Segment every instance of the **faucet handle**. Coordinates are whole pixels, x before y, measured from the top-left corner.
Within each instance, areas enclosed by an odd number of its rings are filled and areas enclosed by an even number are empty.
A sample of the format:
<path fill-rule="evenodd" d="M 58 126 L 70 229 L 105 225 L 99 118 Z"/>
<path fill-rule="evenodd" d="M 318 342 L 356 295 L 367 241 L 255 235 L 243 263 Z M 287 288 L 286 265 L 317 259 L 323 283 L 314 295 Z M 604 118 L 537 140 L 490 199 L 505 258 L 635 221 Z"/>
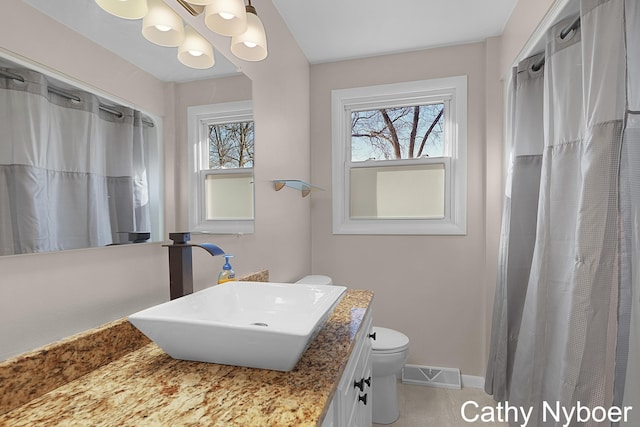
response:
<path fill-rule="evenodd" d="M 190 232 L 176 232 L 172 233 L 169 233 L 169 237 L 174 243 L 175 244 L 186 244 L 190 239 Z"/>

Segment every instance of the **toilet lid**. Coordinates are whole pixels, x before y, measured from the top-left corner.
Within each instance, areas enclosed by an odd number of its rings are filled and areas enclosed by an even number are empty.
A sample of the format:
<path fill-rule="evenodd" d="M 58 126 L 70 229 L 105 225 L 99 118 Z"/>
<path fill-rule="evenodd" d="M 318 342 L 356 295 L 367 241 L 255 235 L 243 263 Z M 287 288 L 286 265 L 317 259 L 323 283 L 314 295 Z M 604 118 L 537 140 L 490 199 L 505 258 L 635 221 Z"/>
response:
<path fill-rule="evenodd" d="M 375 351 L 393 351 L 391 350 L 401 351 L 408 347 L 409 343 L 409 338 L 401 332 L 383 327 L 375 327 L 371 328 L 376 335 L 376 340 L 371 339 L 372 345 L 372 349 Z"/>
<path fill-rule="evenodd" d="M 301 284 L 320 285 L 332 285 L 333 283 L 331 277 L 324 275 L 307 275 L 301 279 L 296 282 Z"/>

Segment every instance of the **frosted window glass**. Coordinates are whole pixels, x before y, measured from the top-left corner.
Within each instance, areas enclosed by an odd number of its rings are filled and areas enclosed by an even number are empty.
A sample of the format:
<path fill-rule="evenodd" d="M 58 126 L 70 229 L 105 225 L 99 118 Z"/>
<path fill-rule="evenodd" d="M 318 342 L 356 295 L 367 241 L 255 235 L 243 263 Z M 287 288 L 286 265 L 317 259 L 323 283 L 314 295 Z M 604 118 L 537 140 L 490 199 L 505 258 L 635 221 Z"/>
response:
<path fill-rule="evenodd" d="M 253 219 L 253 176 L 249 174 L 207 174 L 205 181 L 206 220 L 226 220 L 231 219 L 236 220 Z"/>
<path fill-rule="evenodd" d="M 437 219 L 444 218 L 445 212 L 445 168 L 443 163 L 409 166 L 393 166 L 352 168 L 350 172 L 351 193 L 350 215 L 351 219 Z"/>

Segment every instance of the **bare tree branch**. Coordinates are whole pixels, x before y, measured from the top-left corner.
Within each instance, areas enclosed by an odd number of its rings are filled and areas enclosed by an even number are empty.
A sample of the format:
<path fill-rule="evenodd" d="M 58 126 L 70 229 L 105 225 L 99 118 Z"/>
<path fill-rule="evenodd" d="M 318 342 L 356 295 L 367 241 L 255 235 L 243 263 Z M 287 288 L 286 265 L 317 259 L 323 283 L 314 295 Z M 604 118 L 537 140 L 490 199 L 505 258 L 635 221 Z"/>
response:
<path fill-rule="evenodd" d="M 400 144 L 394 123 L 393 123 L 388 114 L 386 109 L 381 109 L 380 111 L 382 115 L 386 125 L 390 132 L 391 138 L 391 143 L 393 147 L 396 160 L 401 158 Z"/>
<path fill-rule="evenodd" d="M 413 158 L 415 143 L 417 132 L 419 120 L 420 106 L 415 106 L 414 108 L 413 121 L 410 135 L 409 144 L 408 154 L 408 158 Z"/>
<path fill-rule="evenodd" d="M 423 136 L 421 144 L 418 152 L 417 157 L 421 157 L 426 141 L 436 125 L 439 121 L 443 114 L 444 110 L 444 108 L 442 108 L 436 117 L 431 124 L 424 136 Z"/>

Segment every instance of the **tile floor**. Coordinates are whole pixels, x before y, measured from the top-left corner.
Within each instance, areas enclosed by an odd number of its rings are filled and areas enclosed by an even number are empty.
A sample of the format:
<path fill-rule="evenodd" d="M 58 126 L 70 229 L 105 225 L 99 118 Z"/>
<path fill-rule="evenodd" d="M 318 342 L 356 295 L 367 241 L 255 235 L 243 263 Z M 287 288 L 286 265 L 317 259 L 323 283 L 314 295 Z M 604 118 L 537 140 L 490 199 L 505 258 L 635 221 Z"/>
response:
<path fill-rule="evenodd" d="M 400 416 L 398 420 L 389 426 L 398 427 L 508 427 L 508 423 L 494 422 L 496 423 L 478 421 L 474 422 L 468 422 L 463 419 L 460 412 L 464 402 L 471 400 L 477 402 L 480 408 L 467 407 L 467 416 L 472 416 L 480 413 L 482 406 L 495 406 L 495 401 L 481 389 L 467 387 L 459 390 L 403 384 L 398 382 L 398 396 Z M 373 426 L 384 426 L 379 424 L 373 424 Z"/>

